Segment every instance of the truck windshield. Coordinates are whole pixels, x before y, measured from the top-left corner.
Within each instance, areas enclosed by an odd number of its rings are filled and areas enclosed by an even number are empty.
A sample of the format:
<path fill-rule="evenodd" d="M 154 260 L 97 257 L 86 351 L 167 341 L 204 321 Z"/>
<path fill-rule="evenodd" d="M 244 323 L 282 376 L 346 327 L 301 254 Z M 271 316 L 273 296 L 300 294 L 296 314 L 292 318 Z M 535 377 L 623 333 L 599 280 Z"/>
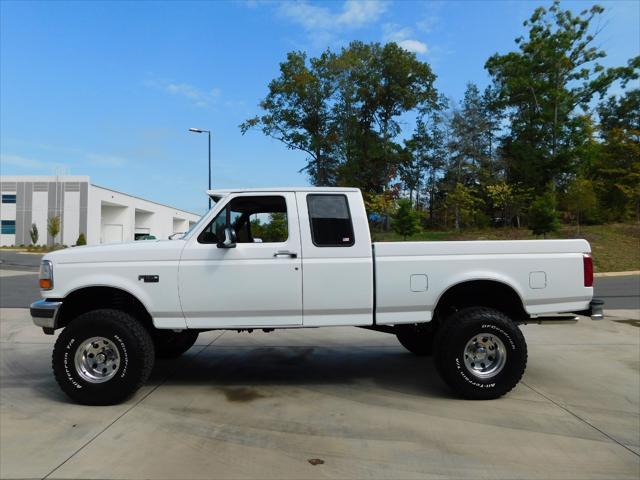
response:
<path fill-rule="evenodd" d="M 202 223 L 203 223 L 209 212 L 208 212 L 201 216 L 199 220 L 190 227 L 187 232 L 186 232 L 180 237 L 179 238 L 183 239 L 190 235 L 192 232 L 199 228 Z M 210 211 L 215 208 L 215 207 L 220 199 L 219 197 L 211 197 L 212 199 L 212 206 Z"/>

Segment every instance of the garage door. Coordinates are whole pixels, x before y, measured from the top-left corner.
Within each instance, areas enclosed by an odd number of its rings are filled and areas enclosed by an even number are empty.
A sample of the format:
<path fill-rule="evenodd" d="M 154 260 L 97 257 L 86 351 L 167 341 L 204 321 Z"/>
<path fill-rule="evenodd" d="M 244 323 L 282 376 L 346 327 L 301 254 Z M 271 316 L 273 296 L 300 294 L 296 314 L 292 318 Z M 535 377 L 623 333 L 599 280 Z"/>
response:
<path fill-rule="evenodd" d="M 102 227 L 101 243 L 118 243 L 123 241 L 123 224 L 103 224 Z"/>

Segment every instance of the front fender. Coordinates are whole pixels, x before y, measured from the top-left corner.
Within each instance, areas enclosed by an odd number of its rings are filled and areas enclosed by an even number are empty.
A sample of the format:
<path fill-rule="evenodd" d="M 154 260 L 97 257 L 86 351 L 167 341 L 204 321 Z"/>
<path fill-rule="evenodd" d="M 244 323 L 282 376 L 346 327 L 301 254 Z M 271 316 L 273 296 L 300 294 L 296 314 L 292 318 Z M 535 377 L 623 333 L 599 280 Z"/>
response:
<path fill-rule="evenodd" d="M 154 325 L 159 328 L 187 328 L 179 301 L 177 282 L 178 261 L 170 262 L 118 262 L 93 264 L 83 263 L 54 265 L 54 289 L 42 292 L 42 297 L 63 299 L 75 291 L 89 287 L 109 287 L 125 291 L 138 299 L 152 317 Z M 152 283 L 143 281 L 145 276 L 157 276 L 159 281 Z"/>

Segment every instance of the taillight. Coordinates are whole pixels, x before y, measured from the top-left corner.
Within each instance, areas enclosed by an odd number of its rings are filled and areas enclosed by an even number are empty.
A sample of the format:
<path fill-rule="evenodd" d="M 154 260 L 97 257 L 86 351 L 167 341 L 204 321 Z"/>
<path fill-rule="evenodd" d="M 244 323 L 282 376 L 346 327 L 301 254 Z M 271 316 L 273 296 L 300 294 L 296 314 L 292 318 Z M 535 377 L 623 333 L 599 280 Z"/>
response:
<path fill-rule="evenodd" d="M 584 254 L 583 257 L 584 287 L 592 287 L 593 285 L 594 274 L 593 269 L 593 263 L 591 255 L 587 254 Z"/>

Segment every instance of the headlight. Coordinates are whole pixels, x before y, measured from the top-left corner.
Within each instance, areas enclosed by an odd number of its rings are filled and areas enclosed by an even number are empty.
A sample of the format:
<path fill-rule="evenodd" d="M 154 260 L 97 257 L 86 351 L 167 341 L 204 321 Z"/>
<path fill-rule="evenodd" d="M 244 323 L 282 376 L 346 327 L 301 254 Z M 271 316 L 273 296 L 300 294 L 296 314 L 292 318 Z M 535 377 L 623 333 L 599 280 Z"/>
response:
<path fill-rule="evenodd" d="M 45 290 L 51 290 L 53 287 L 53 266 L 51 261 L 47 260 L 43 260 L 40 265 L 39 282 L 40 289 Z"/>

